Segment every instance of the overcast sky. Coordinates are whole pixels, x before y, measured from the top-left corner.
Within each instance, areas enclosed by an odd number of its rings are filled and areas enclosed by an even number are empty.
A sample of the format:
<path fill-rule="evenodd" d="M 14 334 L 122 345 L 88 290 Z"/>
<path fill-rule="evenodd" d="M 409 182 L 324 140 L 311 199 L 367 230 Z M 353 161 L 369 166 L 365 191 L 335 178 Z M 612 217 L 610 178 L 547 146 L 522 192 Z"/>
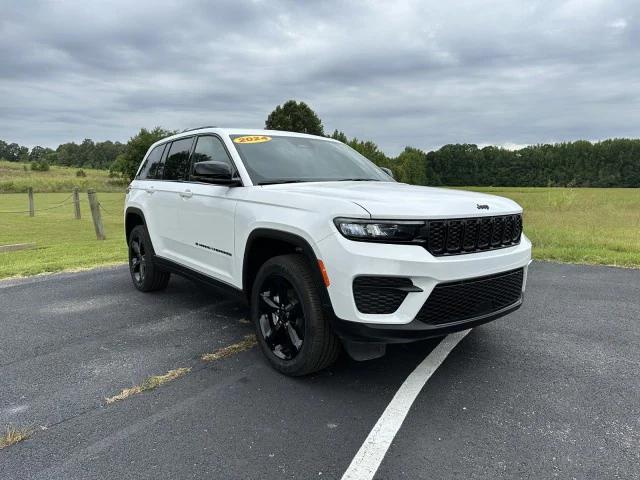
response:
<path fill-rule="evenodd" d="M 262 128 L 267 114 L 277 105 L 291 98 L 307 102 L 320 116 L 328 133 L 337 127 L 351 137 L 375 140 L 387 154 L 395 155 L 406 145 L 430 149 L 454 142 L 513 145 L 566 140 L 640 136 L 640 0 L 523 1 L 519 0 L 381 2 L 224 1 L 208 2 L 132 0 L 107 2 L 10 0 L 3 2 L 0 22 L 0 139 L 28 145 L 52 146 L 85 138 L 125 141 L 141 127 L 163 126 L 174 130 L 203 125 Z"/>

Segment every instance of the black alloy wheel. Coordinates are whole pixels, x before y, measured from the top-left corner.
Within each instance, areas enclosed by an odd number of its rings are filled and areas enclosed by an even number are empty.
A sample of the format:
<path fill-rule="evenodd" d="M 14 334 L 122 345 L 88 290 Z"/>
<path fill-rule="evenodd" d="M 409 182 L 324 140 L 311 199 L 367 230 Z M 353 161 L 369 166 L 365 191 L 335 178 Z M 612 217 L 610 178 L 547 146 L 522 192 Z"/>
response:
<path fill-rule="evenodd" d="M 260 289 L 258 310 L 260 330 L 267 345 L 275 356 L 283 360 L 290 360 L 297 356 L 302 348 L 304 340 L 304 315 L 299 298 L 294 288 L 287 279 L 277 274 L 272 274 L 264 280 Z"/>
<path fill-rule="evenodd" d="M 130 269 L 132 278 L 135 284 L 142 285 L 144 282 L 146 271 L 145 245 L 139 235 L 132 235 L 129 247 Z"/>
<path fill-rule="evenodd" d="M 259 268 L 252 286 L 250 299 L 251 307 L 251 318 L 254 324 L 258 343 L 264 355 L 273 368 L 286 375 L 295 376 L 306 375 L 324 369 L 336 361 L 341 349 L 341 344 L 332 329 L 321 300 L 323 285 L 319 283 L 320 272 L 313 271 L 318 267 L 301 254 L 288 254 L 274 257 L 268 260 Z"/>

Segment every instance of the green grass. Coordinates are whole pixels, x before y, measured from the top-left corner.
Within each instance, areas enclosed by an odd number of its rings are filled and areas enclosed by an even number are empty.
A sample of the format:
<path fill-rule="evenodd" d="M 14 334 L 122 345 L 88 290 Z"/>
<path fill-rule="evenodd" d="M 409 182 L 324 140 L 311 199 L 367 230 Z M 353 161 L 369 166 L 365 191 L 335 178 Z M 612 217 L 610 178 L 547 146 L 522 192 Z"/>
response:
<path fill-rule="evenodd" d="M 76 186 L 82 190 L 93 189 L 97 191 L 108 192 L 124 191 L 127 182 L 119 178 L 110 178 L 108 170 L 82 169 L 87 177 L 77 177 L 76 172 L 80 169 L 72 167 L 51 166 L 48 172 L 30 171 L 28 163 L 11 162 L 0 160 L 0 193 L 15 193 L 26 192 L 29 186 L 36 192 L 70 192 Z"/>
<path fill-rule="evenodd" d="M 525 231 L 534 244 L 534 258 L 562 262 L 613 265 L 628 267 L 640 267 L 640 189 L 575 189 L 553 188 L 485 188 L 469 187 L 468 189 L 509 197 L 521 204 L 525 210 Z M 26 214 L 14 214 L 0 213 L 0 245 L 6 244 L 36 242 L 37 248 L 33 250 L 0 253 L 0 278 L 98 266 L 126 262 L 126 248 L 123 236 L 122 213 L 124 193 L 102 193 L 97 195 L 104 207 L 103 218 L 107 240 L 96 241 L 85 192 L 81 194 L 82 220 L 73 219 L 73 206 L 69 204 L 50 210 L 39 210 L 58 204 L 68 197 L 69 193 L 51 193 L 35 194 L 36 216 L 31 218 Z M 27 194 L 0 194 L 0 212 L 10 210 L 27 210 Z"/>
<path fill-rule="evenodd" d="M 35 193 L 34 198 L 36 214 L 32 219 L 27 213 L 0 213 L 0 245 L 35 242 L 37 249 L 0 253 L 0 278 L 31 275 L 46 272 L 52 272 L 71 269 L 80 269 L 125 262 L 127 253 L 123 230 L 123 214 L 124 192 L 121 193 L 97 193 L 98 199 L 104 207 L 102 214 L 106 237 L 105 241 L 97 241 L 91 217 L 86 193 L 80 193 L 82 220 L 75 220 L 73 204 L 66 204 L 61 207 L 48 210 L 41 210 L 58 204 L 69 197 L 69 193 Z M 23 210 L 28 210 L 27 194 L 2 194 L 0 198 L 0 212 Z"/>
<path fill-rule="evenodd" d="M 533 258 L 561 262 L 610 265 L 628 267 L 640 267 L 640 189 L 558 188 L 496 187 L 489 188 L 465 187 L 467 189 L 511 198 L 524 207 L 524 231 L 533 243 Z"/>

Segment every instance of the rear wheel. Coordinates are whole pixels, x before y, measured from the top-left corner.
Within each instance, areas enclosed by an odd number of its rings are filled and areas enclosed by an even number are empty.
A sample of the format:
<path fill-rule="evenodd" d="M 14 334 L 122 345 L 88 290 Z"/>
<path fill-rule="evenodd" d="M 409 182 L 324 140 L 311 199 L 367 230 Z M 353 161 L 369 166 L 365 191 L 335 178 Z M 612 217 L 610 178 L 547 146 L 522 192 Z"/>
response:
<path fill-rule="evenodd" d="M 264 355 L 275 369 L 287 375 L 300 376 L 318 371 L 332 364 L 337 358 L 340 351 L 340 344 L 324 315 L 320 298 L 320 288 L 315 279 L 309 263 L 300 255 L 283 255 L 268 260 L 259 270 L 253 286 L 251 298 L 251 314 L 255 325 L 257 338 Z"/>
<path fill-rule="evenodd" d="M 129 265 L 131 277 L 135 288 L 143 292 L 147 292 L 159 290 L 166 288 L 170 278 L 170 273 L 162 270 L 153 262 L 153 251 L 146 227 L 142 225 L 137 225 L 131 232 L 129 239 Z"/>

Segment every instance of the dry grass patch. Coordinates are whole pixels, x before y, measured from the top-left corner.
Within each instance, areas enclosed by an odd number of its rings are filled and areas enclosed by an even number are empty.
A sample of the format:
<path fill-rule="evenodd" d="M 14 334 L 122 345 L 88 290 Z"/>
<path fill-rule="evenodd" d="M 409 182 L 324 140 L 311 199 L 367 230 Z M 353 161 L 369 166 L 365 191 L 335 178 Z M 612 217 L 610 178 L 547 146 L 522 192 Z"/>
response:
<path fill-rule="evenodd" d="M 162 385 L 178 378 L 190 372 L 192 368 L 179 368 L 168 371 L 165 375 L 157 375 L 148 377 L 139 385 L 129 388 L 125 388 L 118 394 L 114 396 L 105 398 L 107 404 L 114 403 L 145 391 L 152 390 Z"/>
<path fill-rule="evenodd" d="M 201 360 L 206 361 L 214 361 L 231 356 L 233 355 L 249 349 L 256 345 L 257 341 L 255 335 L 251 334 L 245 336 L 243 340 L 239 342 L 222 348 L 211 353 L 205 354 L 201 357 Z"/>
<path fill-rule="evenodd" d="M 31 436 L 31 430 L 27 428 L 16 428 L 12 426 L 8 426 L 6 430 L 5 434 L 0 437 L 0 450 L 10 446 L 18 443 L 27 439 Z"/>

